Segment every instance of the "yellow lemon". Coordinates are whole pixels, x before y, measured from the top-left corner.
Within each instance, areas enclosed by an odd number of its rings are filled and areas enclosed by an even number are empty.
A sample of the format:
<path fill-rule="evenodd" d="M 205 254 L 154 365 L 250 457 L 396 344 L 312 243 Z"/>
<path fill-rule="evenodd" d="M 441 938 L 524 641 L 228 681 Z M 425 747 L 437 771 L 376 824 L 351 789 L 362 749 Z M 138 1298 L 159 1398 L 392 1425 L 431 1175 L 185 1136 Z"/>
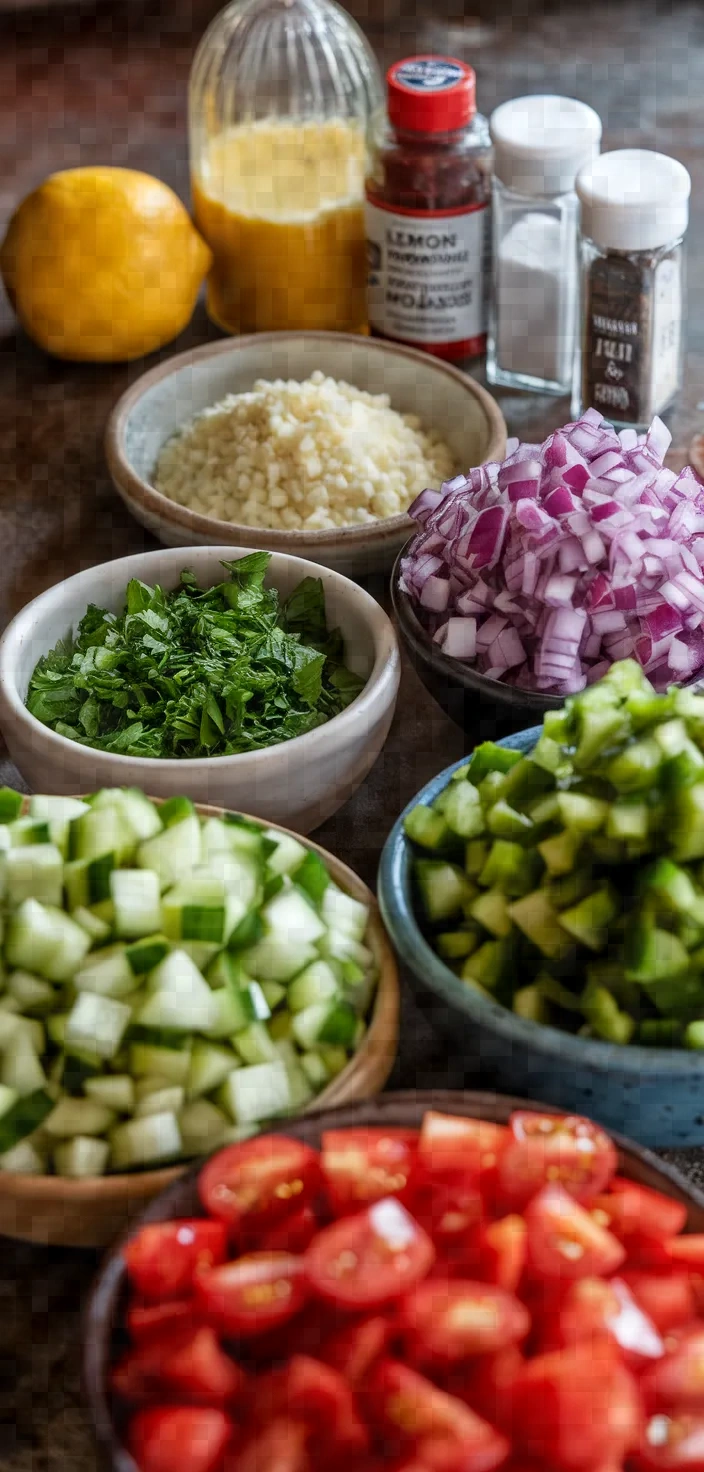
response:
<path fill-rule="evenodd" d="M 130 170 L 110 167 L 85 167 L 52 174 L 22 202 L 11 219 L 0 253 L 0 268 L 8 295 L 25 330 L 43 348 L 57 357 L 77 361 L 117 361 L 135 358 L 159 348 L 179 334 L 191 318 L 199 288 L 211 262 L 211 252 L 194 227 L 183 204 L 169 187 L 149 175 Z"/>

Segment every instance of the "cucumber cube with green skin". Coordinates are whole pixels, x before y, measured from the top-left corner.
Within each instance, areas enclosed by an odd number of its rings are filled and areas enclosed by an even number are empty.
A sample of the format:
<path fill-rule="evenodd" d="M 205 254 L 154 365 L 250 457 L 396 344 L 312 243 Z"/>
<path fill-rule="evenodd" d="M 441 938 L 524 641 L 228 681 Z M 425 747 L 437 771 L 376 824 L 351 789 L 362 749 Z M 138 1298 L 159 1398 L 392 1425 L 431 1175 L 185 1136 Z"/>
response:
<path fill-rule="evenodd" d="M 63 855 L 67 854 L 70 821 L 88 811 L 88 804 L 77 798 L 35 794 L 31 797 L 29 803 L 29 815 L 34 821 L 48 822 L 51 841 L 58 846 Z"/>
<path fill-rule="evenodd" d="M 139 1101 L 134 1112 L 134 1118 L 144 1118 L 167 1111 L 178 1114 L 185 1103 L 185 1089 L 181 1086 L 171 1085 L 147 1095 Z"/>
<path fill-rule="evenodd" d="M 6 901 L 12 907 L 19 906 L 25 899 L 32 898 L 51 906 L 61 906 L 63 891 L 63 858 L 57 846 L 49 842 L 11 849 L 4 858 L 4 880 Z"/>
<path fill-rule="evenodd" d="M 643 876 L 642 883 L 643 890 L 653 894 L 671 910 L 687 918 L 697 915 L 702 903 L 702 898 L 696 889 L 688 872 L 670 859 L 664 857 L 657 860 Z"/>
<path fill-rule="evenodd" d="M 187 816 L 141 843 L 137 852 L 136 861 L 139 867 L 154 870 L 159 876 L 162 890 L 166 889 L 187 877 L 201 862 L 202 845 L 200 823 L 196 814 L 192 810 Z M 161 808 L 162 814 L 166 804 Z"/>
<path fill-rule="evenodd" d="M 255 1022 L 244 1029 L 236 1033 L 232 1040 L 239 1056 L 245 1064 L 253 1065 L 275 1061 L 278 1056 L 276 1045 L 272 1040 L 264 1024 Z"/>
<path fill-rule="evenodd" d="M 131 1008 L 123 1002 L 108 997 L 100 996 L 87 992 L 81 992 L 78 997 L 69 1015 L 66 1026 L 66 1047 L 87 1048 L 102 1058 L 111 1059 L 117 1053 L 131 1017 Z"/>
<path fill-rule="evenodd" d="M 161 918 L 161 897 L 159 877 L 156 873 L 143 869 L 123 869 L 113 871 L 110 877 L 110 894 L 114 907 L 114 924 L 116 935 L 126 939 L 137 939 L 153 934 L 159 930 Z"/>
<path fill-rule="evenodd" d="M 294 879 L 296 886 L 302 889 L 317 908 L 322 908 L 325 894 L 331 880 L 324 862 L 320 856 L 313 851 L 308 851 L 301 865 L 295 870 Z"/>
<path fill-rule="evenodd" d="M 73 984 L 79 992 L 85 991 L 120 1000 L 134 992 L 136 981 L 135 976 L 128 962 L 126 946 L 118 944 L 91 953 L 73 979 Z"/>
<path fill-rule="evenodd" d="M 495 771 L 504 774 L 521 761 L 521 753 L 507 747 L 503 747 L 493 742 L 484 742 L 475 748 L 468 766 L 467 775 L 470 781 L 476 786 L 489 772 Z"/>
<path fill-rule="evenodd" d="M 321 914 L 324 927 L 337 932 L 345 932 L 357 943 L 364 943 L 369 919 L 369 910 L 366 904 L 350 895 L 331 882 L 326 889 L 321 909 Z M 320 933 L 314 938 L 319 939 Z"/>
<path fill-rule="evenodd" d="M 440 848 L 448 839 L 450 835 L 450 830 L 444 816 L 431 807 L 418 804 L 404 817 L 404 831 L 406 836 L 421 847 L 434 851 Z"/>
<path fill-rule="evenodd" d="M 555 741 L 543 730 L 531 754 L 533 761 L 557 778 L 569 772 L 569 765 L 566 761 L 561 746 Z"/>
<path fill-rule="evenodd" d="M 478 837 L 485 829 L 485 820 L 479 792 L 468 780 L 463 782 L 451 784 L 447 790 L 443 816 L 446 823 L 455 835 L 466 840 Z"/>
<path fill-rule="evenodd" d="M 690 742 L 685 749 L 681 750 L 676 756 L 664 757 L 660 775 L 660 784 L 664 793 L 669 797 L 701 779 L 704 759 L 696 746 Z"/>
<path fill-rule="evenodd" d="M 135 1016 L 135 1022 L 150 1027 L 171 1029 L 184 1033 L 208 1031 L 215 1017 L 214 995 L 201 973 L 184 950 L 180 949 L 170 953 L 151 974 L 149 984 L 149 995 Z"/>
<path fill-rule="evenodd" d="M 134 977 L 140 977 L 155 969 L 169 953 L 171 949 L 170 943 L 165 936 L 160 933 L 155 933 L 144 937 L 124 947 L 124 956 Z"/>
<path fill-rule="evenodd" d="M 308 849 L 291 835 L 282 833 L 275 829 L 269 829 L 264 831 L 264 837 L 270 840 L 273 847 L 267 858 L 267 867 L 272 874 L 291 874 L 301 865 L 307 856 Z"/>
<path fill-rule="evenodd" d="M 192 800 L 185 796 L 175 796 L 166 800 L 159 805 L 158 813 L 161 825 L 165 829 L 171 828 L 195 816 L 195 808 Z"/>
<path fill-rule="evenodd" d="M 182 1142 L 177 1116 L 170 1111 L 150 1116 L 146 1119 L 131 1120 L 115 1127 L 110 1133 L 110 1165 L 113 1170 L 128 1170 L 140 1166 L 152 1165 L 176 1159 L 183 1153 Z"/>
<path fill-rule="evenodd" d="M 71 980 L 90 947 L 90 938 L 83 929 L 62 911 L 57 908 L 43 905 L 36 900 L 28 899 L 14 912 L 9 921 L 5 946 L 5 958 L 11 966 L 38 974 L 51 981 L 60 982 Z"/>
<path fill-rule="evenodd" d="M 653 737 L 645 736 L 625 748 L 606 764 L 605 774 L 619 792 L 644 791 L 653 786 L 657 780 L 662 764 L 662 751 Z"/>
<path fill-rule="evenodd" d="M 11 1150 L 42 1126 L 54 1108 L 54 1100 L 42 1087 L 19 1096 L 17 1091 L 10 1089 L 4 1094 L 5 1106 L 0 1117 L 0 1152 L 4 1153 Z"/>
<path fill-rule="evenodd" d="M 57 995 L 51 984 L 43 979 L 21 970 L 14 970 L 8 978 L 8 991 L 18 1002 L 23 1013 L 37 1012 L 42 1013 L 53 1009 L 56 1003 Z"/>
<path fill-rule="evenodd" d="M 545 999 L 536 984 L 530 984 L 514 992 L 513 1003 L 513 1011 L 519 1016 L 527 1020 L 540 1023 L 548 1021 L 548 1010 Z"/>
<path fill-rule="evenodd" d="M 112 927 L 91 910 L 83 906 L 80 906 L 71 912 L 73 920 L 83 928 L 90 937 L 93 944 L 97 944 L 109 938 L 112 932 Z"/>
<path fill-rule="evenodd" d="M 215 1040 L 229 1038 L 257 1020 L 266 1020 L 270 1014 L 264 997 L 258 984 L 254 982 L 242 988 L 222 987 L 210 993 L 212 1004 L 212 1015 L 207 1027 L 200 1029 L 207 1037 Z"/>
<path fill-rule="evenodd" d="M 261 982 L 261 991 L 272 1014 L 286 999 L 287 993 L 286 988 L 276 982 Z"/>
<path fill-rule="evenodd" d="M 536 890 L 511 903 L 509 914 L 513 922 L 542 953 L 550 959 L 560 959 L 569 953 L 572 944 L 561 925 L 561 917 L 553 907 L 544 890 Z"/>
<path fill-rule="evenodd" d="M 609 805 L 606 801 L 576 792 L 559 792 L 558 803 L 561 821 L 567 829 L 577 835 L 594 834 L 603 828 L 608 817 Z"/>
<path fill-rule="evenodd" d="M 690 861 L 704 857 L 704 783 L 699 781 L 675 794 L 671 816 L 671 834 L 674 859 L 681 861 Z"/>
<path fill-rule="evenodd" d="M 173 887 L 164 897 L 161 908 L 162 926 L 165 935 L 172 941 L 193 941 L 224 945 L 238 922 L 243 918 L 247 907 L 237 896 L 229 893 L 223 881 L 215 876 L 193 874 L 186 881 Z"/>
<path fill-rule="evenodd" d="M 290 985 L 288 992 L 288 1006 L 292 1013 L 303 1011 L 308 1006 L 338 996 L 340 989 L 338 975 L 330 964 L 322 959 L 308 966 Z"/>
<path fill-rule="evenodd" d="M 593 950 L 598 951 L 603 949 L 608 939 L 608 927 L 620 912 L 620 903 L 617 893 L 608 885 L 604 885 L 579 901 L 577 905 L 559 912 L 559 923 L 575 940 Z"/>
<path fill-rule="evenodd" d="M 498 938 L 505 937 L 511 932 L 512 924 L 509 908 L 509 899 L 499 890 L 490 890 L 481 894 L 472 903 L 469 909 L 469 914 L 472 919 Z"/>
<path fill-rule="evenodd" d="M 77 1135 L 94 1136 L 102 1135 L 116 1123 L 116 1114 L 102 1103 L 92 1099 L 62 1098 L 44 1122 L 44 1128 L 48 1134 L 57 1139 L 67 1139 Z"/>
<path fill-rule="evenodd" d="M 580 847 L 580 841 L 578 836 L 568 830 L 562 832 L 542 841 L 537 847 L 540 854 L 550 875 L 557 877 L 571 873 L 575 867 Z"/>
<path fill-rule="evenodd" d="M 532 832 L 533 826 L 532 820 L 525 814 L 520 813 L 509 805 L 505 800 L 501 799 L 490 807 L 487 816 L 487 826 L 494 837 L 505 838 L 511 840 L 525 838 Z"/>
<path fill-rule="evenodd" d="M 181 1135 L 184 1154 L 188 1156 L 204 1155 L 219 1148 L 223 1141 L 229 1122 L 224 1113 L 213 1103 L 203 1098 L 198 1098 L 184 1105 L 178 1113 L 178 1122 Z"/>
<path fill-rule="evenodd" d="M 433 923 L 443 922 L 461 914 L 464 905 L 474 898 L 476 890 L 462 870 L 457 866 L 445 861 L 418 858 L 415 864 L 415 875 L 426 917 Z"/>
<path fill-rule="evenodd" d="M 488 858 L 478 877 L 478 883 L 483 887 L 500 889 L 509 896 L 518 898 L 532 890 L 537 882 L 541 867 L 540 858 L 538 854 L 514 842 L 503 839 L 496 839 L 492 845 Z"/>
<path fill-rule="evenodd" d="M 44 820 L 38 821 L 30 817 L 24 817 L 18 819 L 10 825 L 11 847 L 29 846 L 49 843 L 51 839 L 49 823 Z"/>
<path fill-rule="evenodd" d="M 110 1147 L 107 1141 L 86 1136 L 77 1136 L 56 1146 L 53 1154 L 54 1166 L 58 1176 L 70 1179 L 85 1179 L 98 1177 L 104 1174 L 107 1168 L 110 1151 Z"/>
<path fill-rule="evenodd" d="M 109 899 L 111 895 L 111 875 L 117 867 L 117 854 L 112 851 L 93 859 L 78 859 L 65 864 L 64 879 L 69 910 L 73 910 L 79 907 L 88 907 Z"/>
<path fill-rule="evenodd" d="M 115 852 L 118 864 L 129 862 L 134 854 L 137 836 L 122 810 L 114 806 L 92 807 L 86 812 L 72 820 L 69 825 L 68 848 L 70 858 L 90 860 Z"/>
<path fill-rule="evenodd" d="M 220 1090 L 218 1099 L 236 1124 L 256 1123 L 285 1114 L 291 1106 L 291 1091 L 286 1067 L 281 1058 L 277 1061 L 238 1069 L 230 1074 Z"/>
<path fill-rule="evenodd" d="M 646 841 L 649 835 L 649 808 L 644 802 L 625 799 L 621 799 L 614 802 L 610 807 L 605 829 L 606 837 L 617 841 L 640 844 Z"/>
<path fill-rule="evenodd" d="M 87 1078 L 84 1085 L 86 1095 L 117 1113 L 131 1114 L 134 1110 L 136 1093 L 133 1079 L 128 1074 L 116 1075 Z"/>
<path fill-rule="evenodd" d="M 129 1051 L 130 1071 L 137 1079 L 155 1077 L 176 1084 L 185 1084 L 189 1074 L 192 1056 L 190 1047 L 184 1047 L 179 1049 L 143 1043 L 132 1043 Z"/>
<path fill-rule="evenodd" d="M 435 939 L 435 945 L 439 956 L 450 963 L 466 959 L 476 950 L 480 942 L 478 931 L 467 929 L 440 933 Z"/>
<path fill-rule="evenodd" d="M 190 1066 L 186 1080 L 186 1092 L 189 1099 L 195 1099 L 210 1093 L 221 1085 L 228 1076 L 238 1065 L 238 1060 L 232 1049 L 218 1044 L 197 1040 L 194 1044 L 191 1055 Z"/>

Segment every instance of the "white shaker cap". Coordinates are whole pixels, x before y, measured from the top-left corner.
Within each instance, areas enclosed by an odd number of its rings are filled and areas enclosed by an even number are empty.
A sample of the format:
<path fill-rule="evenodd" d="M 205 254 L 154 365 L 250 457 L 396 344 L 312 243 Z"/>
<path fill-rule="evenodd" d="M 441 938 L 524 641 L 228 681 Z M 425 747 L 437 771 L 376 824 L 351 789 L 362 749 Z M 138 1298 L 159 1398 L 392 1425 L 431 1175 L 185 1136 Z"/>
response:
<path fill-rule="evenodd" d="M 506 187 L 531 196 L 548 196 L 573 191 L 576 176 L 582 167 L 598 155 L 602 129 L 600 117 L 591 107 L 575 99 L 552 95 L 537 95 L 514 99 L 497 107 L 490 117 L 490 129 L 495 151 L 495 174 Z"/>
<path fill-rule="evenodd" d="M 582 206 L 582 233 L 603 248 L 627 251 L 652 250 L 676 240 L 684 234 L 688 225 L 691 181 L 688 171 L 679 161 L 652 151 L 629 149 L 604 153 L 580 172 L 575 186 Z"/>

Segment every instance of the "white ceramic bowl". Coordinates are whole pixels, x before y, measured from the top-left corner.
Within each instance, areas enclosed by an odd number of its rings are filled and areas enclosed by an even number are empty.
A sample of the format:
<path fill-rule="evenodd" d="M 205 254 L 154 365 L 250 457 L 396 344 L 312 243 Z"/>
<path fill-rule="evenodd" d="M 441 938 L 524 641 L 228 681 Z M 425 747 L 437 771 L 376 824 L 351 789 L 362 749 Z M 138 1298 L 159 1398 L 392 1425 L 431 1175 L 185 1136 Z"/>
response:
<path fill-rule="evenodd" d="M 406 513 L 365 526 L 313 532 L 274 531 L 218 520 L 187 509 L 158 492 L 149 481 L 163 444 L 194 415 L 228 395 L 251 389 L 256 379 L 306 378 L 317 369 L 372 393 L 388 393 L 394 410 L 418 414 L 426 428 L 438 431 L 454 453 L 458 468 L 465 470 L 484 461 L 504 459 L 507 429 L 498 405 L 485 389 L 454 367 L 428 355 L 397 344 L 361 336 L 319 332 L 261 334 L 222 341 L 178 355 L 140 377 L 115 406 L 106 431 L 106 458 L 116 489 L 134 516 L 166 545 L 234 545 L 292 553 L 349 574 L 361 575 L 390 568 L 396 555 L 415 527 Z"/>
<path fill-rule="evenodd" d="M 291 741 L 251 753 L 199 759 L 142 759 L 95 750 L 60 736 L 31 716 L 24 703 L 31 675 L 39 658 L 49 652 L 60 638 L 71 635 L 91 602 L 117 613 L 124 607 L 125 588 L 131 578 L 173 589 L 183 568 L 192 570 L 204 588 L 226 578 L 220 562 L 246 554 L 241 548 L 211 546 L 142 553 L 85 570 L 40 595 L 14 618 L 0 642 L 0 724 L 13 760 L 33 790 L 68 794 L 104 786 L 134 785 L 160 798 L 183 793 L 198 802 L 226 806 L 307 833 L 336 811 L 363 781 L 384 744 L 395 708 L 400 670 L 398 645 L 390 620 L 371 596 L 342 575 L 292 556 L 273 554 L 266 581 L 286 597 L 306 575 L 323 578 L 329 626 L 342 629 L 347 664 L 368 680 L 362 692 L 347 709 L 327 723 Z"/>

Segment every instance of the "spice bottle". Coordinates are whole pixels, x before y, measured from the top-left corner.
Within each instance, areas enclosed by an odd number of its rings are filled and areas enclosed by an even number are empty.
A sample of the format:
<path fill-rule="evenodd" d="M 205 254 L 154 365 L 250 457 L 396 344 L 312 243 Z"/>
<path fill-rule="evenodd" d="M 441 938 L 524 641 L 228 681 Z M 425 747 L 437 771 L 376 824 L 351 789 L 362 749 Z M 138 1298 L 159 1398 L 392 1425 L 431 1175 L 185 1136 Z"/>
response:
<path fill-rule="evenodd" d="M 681 387 L 682 368 L 684 280 L 683 240 L 688 222 L 691 179 L 684 165 L 662 154 L 638 150 L 622 150 L 604 154 L 580 172 L 576 186 L 581 205 L 582 341 L 573 401 L 573 415 L 592 405 L 617 425 L 644 428 L 668 406 Z"/>
<path fill-rule="evenodd" d="M 578 170 L 599 153 L 602 122 L 592 108 L 574 99 L 542 95 L 517 98 L 498 107 L 491 116 L 490 129 L 495 151 L 495 174 L 493 204 L 493 293 L 487 364 L 488 382 L 520 389 L 566 394 L 571 391 L 577 342 L 579 287 L 577 247 L 579 206 L 574 186 Z"/>
<path fill-rule="evenodd" d="M 395 63 L 387 72 L 388 118 L 378 122 L 371 142 L 371 163 L 366 189 L 366 219 L 368 262 L 368 310 L 371 333 L 413 345 L 442 358 L 456 360 L 481 354 L 486 348 L 488 271 L 487 257 L 490 246 L 491 151 L 487 120 L 476 112 L 475 71 L 463 62 L 440 56 L 418 56 Z"/>

